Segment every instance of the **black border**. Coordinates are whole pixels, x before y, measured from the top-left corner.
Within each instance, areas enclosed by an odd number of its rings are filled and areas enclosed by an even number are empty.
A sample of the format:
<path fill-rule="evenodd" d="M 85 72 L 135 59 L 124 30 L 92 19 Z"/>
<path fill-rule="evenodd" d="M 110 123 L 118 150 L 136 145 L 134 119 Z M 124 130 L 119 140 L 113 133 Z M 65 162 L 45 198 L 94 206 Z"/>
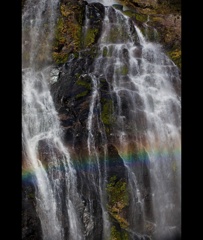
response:
<path fill-rule="evenodd" d="M 1 145 L 1 170 L 0 174 L 1 178 L 1 186 L 0 190 L 1 194 L 0 200 L 2 201 L 1 206 L 1 235 L 3 239 L 21 239 L 21 98 L 22 94 L 21 71 L 21 1 L 3 1 L 1 4 L 1 55 L 0 53 L 1 59 L 1 109 L 0 107 L 1 115 Z"/>
<path fill-rule="evenodd" d="M 203 80 L 202 73 L 203 66 L 202 55 L 202 16 L 203 14 L 201 5 L 195 1 L 182 1 L 182 239 L 197 239 L 201 238 L 202 221 L 200 212 L 202 204 L 202 178 L 203 174 L 202 163 L 202 122 L 202 109 L 203 111 L 202 102 L 203 91 L 202 84 Z"/>

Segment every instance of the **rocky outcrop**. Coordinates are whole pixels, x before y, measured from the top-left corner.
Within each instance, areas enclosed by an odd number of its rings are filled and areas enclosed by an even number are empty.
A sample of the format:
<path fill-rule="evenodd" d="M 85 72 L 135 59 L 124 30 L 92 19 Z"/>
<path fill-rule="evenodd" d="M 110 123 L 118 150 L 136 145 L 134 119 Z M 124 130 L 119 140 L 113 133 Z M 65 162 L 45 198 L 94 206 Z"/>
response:
<path fill-rule="evenodd" d="M 82 36 L 82 25 L 85 17 L 84 15 L 85 3 L 83 2 L 73 0 L 69 1 L 65 0 L 62 0 L 60 4 L 59 16 L 56 25 L 55 34 L 55 38 L 53 46 L 53 57 L 54 61 L 58 64 L 64 63 L 67 61 L 69 54 L 74 52 L 74 53 L 78 52 L 81 48 Z"/>
<path fill-rule="evenodd" d="M 127 174 L 123 161 L 118 152 L 118 142 L 115 129 L 120 127 L 115 125 L 116 111 L 118 111 L 118 99 L 111 93 L 112 85 L 112 76 L 114 69 L 109 67 L 106 78 L 99 73 L 94 71 L 95 65 L 95 60 L 99 53 L 98 44 L 98 40 L 102 30 L 102 23 L 104 16 L 104 7 L 98 3 L 92 3 L 86 5 L 83 15 L 86 16 L 83 25 L 86 21 L 86 28 L 82 25 L 81 32 L 83 37 L 79 48 L 74 48 L 66 55 L 67 59 L 63 65 L 59 64 L 60 67 L 58 79 L 51 87 L 51 91 L 61 124 L 64 130 L 64 143 L 68 145 L 76 165 L 78 165 L 78 189 L 85 200 L 85 209 L 83 215 L 84 221 L 86 225 L 86 233 L 90 239 L 94 239 L 96 235 L 98 240 L 103 235 L 101 231 L 95 232 L 95 229 L 102 229 L 102 212 L 100 203 L 94 196 L 98 194 L 94 184 L 90 180 L 92 176 L 90 172 L 81 171 L 80 166 L 86 164 L 86 158 L 90 157 L 88 152 L 87 141 L 89 134 L 87 127 L 88 123 L 89 110 L 94 88 L 93 80 L 96 79 L 98 86 L 98 94 L 101 99 L 97 102 L 93 111 L 92 124 L 92 132 L 94 132 L 94 145 L 99 157 L 99 165 L 101 172 L 97 169 L 95 175 L 104 174 L 104 159 L 105 145 L 107 142 L 107 180 L 106 189 L 107 207 L 111 223 L 111 239 L 140 239 L 137 235 L 129 231 L 130 227 L 137 225 L 136 231 L 143 234 L 143 239 L 149 239 L 153 234 L 155 230 L 155 226 L 153 222 L 152 203 L 150 189 L 149 162 L 147 154 L 144 150 L 141 155 L 137 144 L 139 138 L 143 138 L 143 132 L 147 125 L 145 116 L 142 111 L 138 112 L 135 120 L 139 130 L 136 134 L 137 138 L 133 138 L 132 127 L 135 122 L 131 122 L 129 93 L 123 89 L 120 93 L 121 110 L 125 118 L 124 132 L 128 134 L 126 142 L 131 142 L 130 148 L 135 152 L 129 157 L 135 164 L 134 168 L 140 188 L 141 197 L 145 205 L 145 213 L 147 220 L 144 222 L 141 215 L 141 208 L 137 197 L 130 194 L 129 185 Z M 146 35 L 150 41 L 165 42 L 165 49 L 171 49 L 176 46 L 172 40 L 168 41 L 162 40 L 159 35 L 159 26 L 162 30 L 162 25 L 157 24 L 156 17 L 160 16 L 165 26 L 172 24 L 165 20 L 170 15 L 157 15 L 155 12 L 155 5 L 148 7 L 139 4 L 134 11 L 131 5 L 128 10 L 123 10 L 123 7 L 116 6 L 118 10 L 130 17 L 129 23 L 136 22 L 145 34 L 146 27 L 145 23 L 147 22 L 148 32 Z M 126 81 L 128 70 L 128 62 L 129 54 L 128 49 L 123 49 L 123 59 L 126 65 L 119 69 L 118 75 L 123 76 L 123 83 L 126 87 Z M 117 25 L 114 25 L 114 29 L 110 29 L 108 37 L 110 42 L 115 43 L 119 41 L 121 34 L 121 43 L 127 36 L 116 29 Z M 110 24 L 114 23 L 115 11 L 112 7 L 109 11 Z M 138 93 L 135 98 L 136 100 L 136 105 L 142 108 L 143 103 L 141 98 Z M 104 48 L 101 56 L 104 60 L 111 54 L 108 49 Z M 91 204 L 88 199 L 94 200 L 94 208 L 95 214 L 91 215 L 89 211 Z M 134 53 L 138 58 L 141 54 L 142 48 L 138 46 Z M 130 209 L 131 202 L 136 201 L 136 209 Z M 132 31 L 132 35 L 137 45 L 137 35 Z M 60 48 L 59 54 L 65 53 L 64 48 Z M 154 27 L 158 32 L 158 36 L 154 36 Z M 130 216 L 132 211 L 136 214 L 131 220 Z M 93 227 L 93 222 L 98 225 Z M 132 187 L 137 188 L 131 182 Z M 99 185 L 97 178 L 95 182 Z M 150 15 L 150 10 L 154 13 Z M 129 85 L 129 90 L 133 87 Z M 83 186 L 82 191 L 79 186 Z"/>
<path fill-rule="evenodd" d="M 170 0 L 161 1 L 149 0 L 145 1 L 141 0 L 120 0 L 119 2 L 125 6 L 125 10 L 124 11 L 122 5 L 116 4 L 114 6 L 132 19 L 141 29 L 148 40 L 160 43 L 164 46 L 166 52 L 179 68 L 181 68 L 181 5 L 179 0 Z M 100 35 L 103 17 L 104 15 L 104 8 L 102 4 L 98 3 L 94 3 L 88 4 L 88 9 L 85 14 L 85 7 L 87 3 L 84 1 L 70 1 L 62 0 L 60 6 L 60 12 L 55 31 L 56 32 L 56 36 L 53 48 L 53 59 L 58 64 L 65 63 L 71 53 L 77 54 L 80 50 L 91 47 L 96 42 Z M 84 26 L 84 21 L 88 21 L 89 26 L 86 30 Z"/>
<path fill-rule="evenodd" d="M 145 1 L 141 0 L 120 0 L 120 2 L 130 9 L 122 12 L 131 17 L 141 28 L 143 32 L 150 41 L 155 41 L 162 44 L 164 46 L 165 50 L 168 55 L 180 69 L 181 67 L 181 0 L 166 0 L 162 1 L 150 0 Z M 156 29 L 156 33 L 154 33 L 154 29 Z"/>

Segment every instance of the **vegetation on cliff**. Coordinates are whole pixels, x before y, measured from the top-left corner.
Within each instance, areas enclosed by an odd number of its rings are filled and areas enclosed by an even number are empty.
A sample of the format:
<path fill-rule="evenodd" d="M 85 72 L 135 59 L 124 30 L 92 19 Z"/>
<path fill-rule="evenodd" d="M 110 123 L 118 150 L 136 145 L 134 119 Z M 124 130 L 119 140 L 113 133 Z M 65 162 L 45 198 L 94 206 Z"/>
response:
<path fill-rule="evenodd" d="M 70 0 L 72 1 L 62 0 L 60 6 L 60 10 L 59 17 L 57 21 L 55 32 L 55 38 L 53 46 L 53 58 L 56 63 L 59 64 L 65 63 L 71 53 L 77 52 L 81 49 L 82 37 L 82 27 L 84 19 L 84 12 L 85 6 L 81 3 L 76 1 Z"/>
<path fill-rule="evenodd" d="M 130 9 L 123 11 L 123 13 L 131 18 L 138 24 L 142 31 L 150 41 L 157 41 L 163 45 L 167 54 L 174 62 L 181 69 L 181 0 L 165 0 L 161 1 L 149 0 L 144 1 L 142 0 L 120 0 L 119 2 Z M 153 29 L 157 29 L 157 34 L 158 35 L 154 36 Z M 147 23 L 147 26 L 142 24 Z"/>

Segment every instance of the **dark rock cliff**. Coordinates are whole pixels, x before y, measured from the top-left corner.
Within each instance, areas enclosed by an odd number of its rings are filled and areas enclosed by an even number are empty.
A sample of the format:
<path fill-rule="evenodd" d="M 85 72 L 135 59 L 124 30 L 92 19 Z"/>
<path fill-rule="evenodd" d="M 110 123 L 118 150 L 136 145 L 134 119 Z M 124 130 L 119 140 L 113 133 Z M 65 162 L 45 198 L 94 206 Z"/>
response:
<path fill-rule="evenodd" d="M 98 112 L 96 109 L 93 114 L 93 130 L 96 136 L 95 141 L 95 147 L 99 155 L 99 160 L 101 169 L 107 168 L 107 184 L 106 189 L 108 206 L 107 207 L 112 224 L 111 231 L 111 240 L 117 240 L 121 239 L 128 240 L 139 239 L 136 234 L 128 231 L 131 221 L 128 216 L 131 211 L 130 206 L 133 196 L 130 196 L 128 189 L 127 175 L 122 158 L 119 156 L 117 146 L 117 136 L 113 135 L 114 122 L 116 106 L 116 98 L 110 91 L 112 87 L 111 82 L 111 69 L 109 69 L 109 78 L 95 74 L 94 76 L 90 73 L 95 68 L 94 61 L 98 53 L 98 40 L 101 34 L 105 8 L 101 3 L 93 3 L 89 4 L 85 1 L 69 0 L 61 0 L 59 8 L 59 14 L 55 30 L 55 39 L 53 45 L 52 55 L 58 72 L 58 80 L 51 85 L 51 91 L 64 134 L 64 144 L 68 146 L 71 152 L 71 156 L 76 163 L 76 168 L 84 164 L 85 158 L 88 154 L 87 147 L 87 140 L 88 134 L 87 123 L 92 92 L 94 87 L 92 81 L 93 76 L 98 80 L 99 89 L 99 93 L 101 101 L 98 105 Z M 119 2 L 129 8 L 126 10 L 120 10 L 140 26 L 142 31 L 150 41 L 155 41 L 163 44 L 165 50 L 179 68 L 181 65 L 181 28 L 180 1 L 156 1 L 150 0 L 146 1 L 138 0 L 125 0 Z M 102 239 L 102 215 L 101 204 L 96 197 L 98 190 L 89 180 L 91 173 L 81 170 L 77 170 L 78 182 L 78 190 L 83 198 L 84 203 L 81 216 L 86 227 L 85 232 L 87 240 L 97 240 Z M 37 216 L 35 208 L 34 189 L 34 181 L 28 184 L 23 186 L 22 232 L 23 234 L 22 239 L 31 240 L 41 240 L 41 231 L 40 222 Z M 148 162 L 146 160 L 146 164 L 137 164 L 136 170 L 139 181 L 142 187 L 141 190 L 146 206 L 146 216 L 153 221 L 153 215 L 150 209 L 151 199 L 149 192 L 150 187 Z M 129 134 L 129 143 L 131 139 L 131 123 L 129 117 L 128 104 L 126 94 L 124 91 L 121 98 L 123 105 L 122 107 L 127 119 L 126 130 Z M 138 225 L 137 231 L 141 233 L 147 233 L 148 236 L 143 235 L 142 239 L 148 240 L 152 234 L 154 225 L 148 222 L 144 225 Z M 140 115 L 137 121 L 142 122 L 143 130 L 146 126 L 146 121 L 144 117 Z M 136 221 L 140 222 L 139 207 L 136 209 L 137 217 Z M 137 162 L 142 159 L 137 154 L 132 155 L 132 159 L 138 159 Z M 105 167 L 103 162 L 106 151 L 108 160 Z M 123 54 L 127 63 L 128 55 L 127 49 Z M 89 209 L 93 203 L 93 214 L 91 217 Z M 84 28 L 86 17 L 89 21 L 88 27 Z M 157 35 L 154 35 L 154 27 L 157 31 Z M 128 70 L 123 67 L 123 74 Z M 145 160 L 148 154 L 143 153 Z M 107 52 L 103 51 L 104 59 Z M 138 146 L 132 144 L 134 149 Z M 92 203 L 87 200 L 92 198 Z M 142 105 L 141 98 L 139 103 Z M 112 9 L 112 17 L 114 13 Z M 91 219 L 94 219 L 93 224 Z"/>

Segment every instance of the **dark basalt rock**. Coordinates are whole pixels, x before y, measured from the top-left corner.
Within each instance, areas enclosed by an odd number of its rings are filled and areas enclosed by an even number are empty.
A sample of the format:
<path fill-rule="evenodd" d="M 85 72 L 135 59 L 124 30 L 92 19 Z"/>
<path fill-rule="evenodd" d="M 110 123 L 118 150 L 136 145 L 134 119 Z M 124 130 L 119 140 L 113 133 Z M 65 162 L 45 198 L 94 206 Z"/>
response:
<path fill-rule="evenodd" d="M 116 23 L 116 10 L 112 7 L 110 7 L 108 11 L 108 15 L 110 23 Z"/>
<path fill-rule="evenodd" d="M 22 225 L 22 240 L 42 240 L 42 231 L 39 217 L 38 217 L 35 206 L 36 206 L 35 193 L 34 185 L 32 181 L 28 182 L 24 182 L 22 186 L 23 191 L 22 192 L 22 219 L 21 217 Z"/>
<path fill-rule="evenodd" d="M 95 26 L 101 25 L 103 19 L 105 14 L 105 8 L 102 3 L 94 2 L 96 3 L 92 3 L 88 4 L 88 9 L 87 16 L 90 21 L 90 25 Z"/>
<path fill-rule="evenodd" d="M 109 144 L 108 147 L 108 175 L 109 177 L 113 176 L 117 176 L 118 179 L 124 178 L 125 180 L 126 176 L 126 173 L 124 163 L 122 158 L 120 157 L 116 148 L 113 144 Z"/>
<path fill-rule="evenodd" d="M 123 10 L 123 6 L 119 4 L 113 4 L 112 6 L 117 9 L 121 11 Z"/>

